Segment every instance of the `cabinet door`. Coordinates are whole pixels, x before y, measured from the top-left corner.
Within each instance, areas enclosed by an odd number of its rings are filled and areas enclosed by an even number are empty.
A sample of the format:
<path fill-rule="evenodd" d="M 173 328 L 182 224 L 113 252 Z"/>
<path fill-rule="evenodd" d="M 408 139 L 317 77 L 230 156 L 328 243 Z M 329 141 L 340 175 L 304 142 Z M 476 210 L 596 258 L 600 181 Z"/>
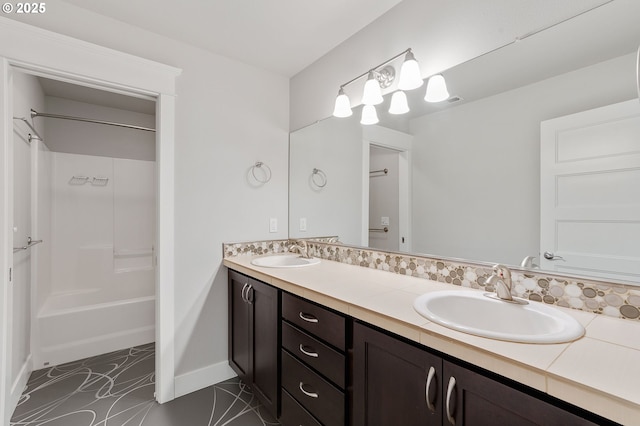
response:
<path fill-rule="evenodd" d="M 353 424 L 357 426 L 379 426 L 398 425 L 409 426 L 442 425 L 442 398 L 440 393 L 442 373 L 442 359 L 426 351 L 355 322 L 353 336 Z"/>
<path fill-rule="evenodd" d="M 487 425 L 511 425 L 526 426 L 530 425 L 553 426 L 592 425 L 596 424 L 528 394 L 458 365 L 444 361 L 444 374 L 445 379 L 443 390 L 445 394 L 444 411 L 444 425 L 482 426 Z"/>
<path fill-rule="evenodd" d="M 272 415 L 277 416 L 277 402 L 279 386 L 278 365 L 280 341 L 279 332 L 279 298 L 277 289 L 261 282 L 254 280 L 250 280 L 250 287 L 247 291 L 247 297 L 251 306 L 252 352 L 251 362 L 252 368 L 252 388 L 263 404 Z"/>
<path fill-rule="evenodd" d="M 229 361 L 230 365 L 244 383 L 250 386 L 254 394 L 260 401 L 269 413 L 277 417 L 279 389 L 279 378 L 278 374 L 280 338 L 279 329 L 280 304 L 278 290 L 266 284 L 231 270 L 229 274 L 228 296 L 229 324 Z"/>
<path fill-rule="evenodd" d="M 243 382 L 250 384 L 251 380 L 250 374 L 251 370 L 251 347 L 250 306 L 243 297 L 249 284 L 249 278 L 234 271 L 230 270 L 228 283 L 228 308 L 229 324 L 228 343 L 229 361 L 230 365 Z"/>

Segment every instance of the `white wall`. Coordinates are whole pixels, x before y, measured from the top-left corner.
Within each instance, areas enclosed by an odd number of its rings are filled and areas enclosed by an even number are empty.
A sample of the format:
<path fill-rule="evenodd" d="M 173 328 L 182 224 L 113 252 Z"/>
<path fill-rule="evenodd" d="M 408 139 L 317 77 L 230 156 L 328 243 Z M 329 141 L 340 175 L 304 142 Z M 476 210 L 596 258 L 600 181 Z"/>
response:
<path fill-rule="evenodd" d="M 84 122 L 39 117 L 35 117 L 34 121 L 43 126 L 47 134 L 46 142 L 52 151 L 79 154 L 155 161 L 155 133 L 144 131 Z M 88 118 L 99 120 L 126 123 L 151 128 L 155 128 L 155 115 L 108 107 L 51 96 L 45 96 L 45 109 L 39 112 Z"/>
<path fill-rule="evenodd" d="M 24 381 L 30 370 L 29 362 L 31 350 L 30 343 L 31 313 L 31 267 L 33 248 L 13 253 L 13 280 L 11 284 L 13 292 L 12 308 L 13 310 L 11 356 L 12 393 L 21 393 L 20 381 Z M 25 246 L 28 237 L 39 238 L 32 234 L 31 217 L 32 200 L 31 195 L 31 180 L 32 150 L 37 151 L 37 145 L 32 146 L 28 143 L 27 134 L 33 132 L 22 122 L 16 120 L 13 133 L 14 139 L 14 197 L 13 201 L 14 217 L 14 246 Z M 14 117 L 29 117 L 29 108 L 43 106 L 44 96 L 38 81 L 33 77 L 17 72 L 13 76 L 13 101 Z M 38 133 L 43 134 L 41 127 Z"/>
<path fill-rule="evenodd" d="M 527 255 L 537 255 L 539 251 L 540 211 L 539 195 L 540 191 L 540 121 L 637 97 L 634 87 L 635 54 L 621 57 L 477 101 L 465 104 L 412 120 L 410 126 L 414 139 L 413 187 L 414 251 L 468 259 L 487 260 L 516 265 Z"/>
<path fill-rule="evenodd" d="M 291 134 L 290 141 L 291 146 L 290 153 L 290 197 L 297 202 L 290 204 L 290 215 L 291 221 L 289 233 L 291 238 L 305 238 L 337 235 L 341 241 L 359 245 L 362 240 L 362 180 L 363 169 L 362 126 L 355 120 L 346 120 L 328 119 Z M 311 182 L 313 168 L 321 169 L 326 175 L 327 185 L 320 188 Z M 299 225 L 300 218 L 306 218 L 307 231 L 300 231 Z M 320 183 L 322 178 L 318 175 L 314 178 Z M 339 218 L 339 220 L 327 220 L 327 218 Z"/>
<path fill-rule="evenodd" d="M 511 42 L 518 37 L 560 21 L 607 1 L 601 0 L 485 0 L 481 1 L 473 0 L 404 0 L 381 17 L 292 78 L 290 105 L 292 130 L 298 129 L 315 121 L 330 116 L 339 86 L 408 48 L 412 49 L 421 66 L 422 77 L 428 77 Z M 345 88 L 354 106 L 359 103 L 364 79 Z M 402 58 L 393 65 L 401 65 Z M 388 90 L 396 89 L 394 84 Z"/>
<path fill-rule="evenodd" d="M 217 371 L 227 375 L 227 294 L 226 269 L 221 266 L 222 255 L 221 244 L 226 241 L 287 238 L 288 95 L 288 79 L 265 71 L 98 15 L 60 1 L 47 1 L 47 13 L 37 17 L 12 15 L 10 17 L 70 36 L 181 68 L 183 72 L 177 80 L 175 156 L 176 283 L 175 300 L 175 353 L 176 373 L 184 384 L 183 389 L 190 390 L 191 378 L 187 373 L 206 378 L 204 382 L 216 380 Z M 246 180 L 247 170 L 257 161 L 263 161 L 273 170 L 273 177 L 269 183 L 259 188 L 252 187 Z M 272 216 L 279 219 L 279 231 L 269 234 L 269 220 Z"/>

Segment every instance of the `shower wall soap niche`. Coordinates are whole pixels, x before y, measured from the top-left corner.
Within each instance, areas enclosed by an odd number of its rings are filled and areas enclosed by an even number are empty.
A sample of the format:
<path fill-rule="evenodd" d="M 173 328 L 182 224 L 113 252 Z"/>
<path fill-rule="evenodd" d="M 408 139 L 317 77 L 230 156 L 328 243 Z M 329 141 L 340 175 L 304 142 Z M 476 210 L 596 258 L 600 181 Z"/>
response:
<path fill-rule="evenodd" d="M 70 185 L 83 185 L 89 182 L 94 186 L 106 186 L 110 178 L 104 177 L 93 177 L 91 178 L 87 176 L 77 176 L 73 175 L 69 182 Z"/>
<path fill-rule="evenodd" d="M 108 182 L 109 178 L 105 177 L 93 177 L 91 184 L 95 186 L 106 186 Z"/>

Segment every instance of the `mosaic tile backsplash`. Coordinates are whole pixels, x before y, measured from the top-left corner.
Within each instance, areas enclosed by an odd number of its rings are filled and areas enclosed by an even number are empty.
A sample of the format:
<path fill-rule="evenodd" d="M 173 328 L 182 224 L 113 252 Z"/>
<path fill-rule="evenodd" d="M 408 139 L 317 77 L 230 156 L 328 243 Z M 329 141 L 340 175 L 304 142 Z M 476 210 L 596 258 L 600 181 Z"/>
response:
<path fill-rule="evenodd" d="M 631 286 L 600 281 L 582 280 L 533 270 L 524 272 L 512 270 L 512 294 L 523 299 L 577 309 L 599 314 L 631 320 L 640 320 L 640 288 Z M 335 238 L 329 237 L 325 240 L 307 240 L 309 253 L 313 256 L 323 259 L 441 282 L 465 287 L 494 291 L 493 287 L 485 285 L 485 281 L 492 273 L 492 265 L 439 259 L 430 257 L 395 253 L 340 245 L 332 242 Z M 252 242 L 223 244 L 224 258 L 242 255 L 260 255 L 286 252 L 294 242 L 287 240 Z"/>

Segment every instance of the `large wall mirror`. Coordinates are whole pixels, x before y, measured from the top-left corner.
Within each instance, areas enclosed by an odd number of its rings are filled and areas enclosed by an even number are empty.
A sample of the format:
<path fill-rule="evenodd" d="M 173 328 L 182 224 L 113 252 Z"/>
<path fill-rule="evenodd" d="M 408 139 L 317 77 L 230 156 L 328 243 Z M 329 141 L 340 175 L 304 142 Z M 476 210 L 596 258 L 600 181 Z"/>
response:
<path fill-rule="evenodd" d="M 578 16 L 443 72 L 452 98 L 432 105 L 423 101 L 424 87 L 407 92 L 411 112 L 400 116 L 388 115 L 390 93 L 378 107 L 379 124 L 362 126 L 358 107 L 350 118 L 327 118 L 290 134 L 290 238 L 308 238 L 337 235 L 343 244 L 518 266 L 528 257 L 528 267 L 640 285 L 640 103 L 638 99 L 638 47 L 640 43 L 639 4 L 616 1 Z"/>

